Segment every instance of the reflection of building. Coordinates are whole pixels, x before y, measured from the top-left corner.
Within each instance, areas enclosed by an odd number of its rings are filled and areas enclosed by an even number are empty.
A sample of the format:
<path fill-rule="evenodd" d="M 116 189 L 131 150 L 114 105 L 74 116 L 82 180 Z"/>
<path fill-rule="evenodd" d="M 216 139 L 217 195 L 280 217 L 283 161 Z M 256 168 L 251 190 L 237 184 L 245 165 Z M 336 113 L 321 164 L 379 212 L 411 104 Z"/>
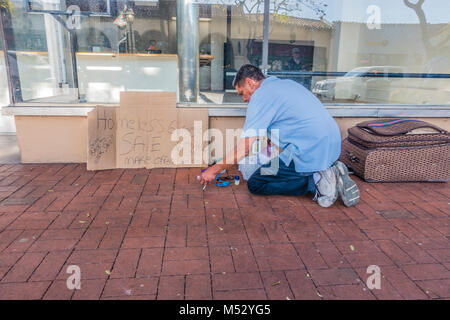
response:
<path fill-rule="evenodd" d="M 261 66 L 262 60 L 262 34 L 263 14 L 245 14 L 240 6 L 232 7 L 228 20 L 227 12 L 218 8 L 212 8 L 211 15 L 211 21 L 200 22 L 200 38 L 205 40 L 209 34 L 212 55 L 216 58 L 212 61 L 211 72 L 211 90 L 224 90 L 224 80 L 223 68 L 229 75 L 226 83 L 231 83 L 232 78 L 239 67 L 246 63 L 250 63 Z M 305 46 L 311 48 L 310 55 L 305 57 L 308 62 L 317 63 L 317 67 L 325 62 L 325 49 L 330 43 L 332 27 L 328 24 L 316 20 L 293 18 L 286 19 L 279 16 L 270 15 L 271 30 L 269 37 L 269 49 L 268 66 L 270 71 L 273 64 L 278 65 L 281 61 L 282 69 L 290 57 L 291 48 Z M 293 40 L 292 30 L 295 30 L 295 35 Z M 310 33 L 314 29 L 314 34 Z"/>
<path fill-rule="evenodd" d="M 348 71 L 359 66 L 382 65 L 395 65 L 407 67 L 408 72 L 414 73 L 425 71 L 423 67 L 427 58 L 427 54 L 422 41 L 420 26 L 417 24 L 383 24 L 383 28 L 379 30 L 369 30 L 366 25 L 361 23 L 341 22 L 335 24 L 336 30 L 334 40 L 336 47 L 330 58 L 333 58 L 331 68 L 336 71 Z M 438 33 L 447 24 L 437 24 L 428 26 L 430 34 Z M 450 55 L 450 42 L 437 49 L 444 55 Z M 450 70 L 441 70 L 447 74 Z"/>
<path fill-rule="evenodd" d="M 425 73 L 426 53 L 421 41 L 420 26 L 416 24 L 384 24 L 381 30 L 369 30 L 364 23 L 342 22 L 330 22 L 277 15 L 271 15 L 270 25 L 268 71 L 288 71 L 287 65 L 293 48 L 301 48 L 306 67 L 298 71 L 325 71 L 347 72 L 360 66 L 399 66 L 411 73 Z M 237 6 L 231 7 L 231 16 L 227 16 L 224 6 L 215 6 L 201 5 L 199 11 L 199 53 L 215 57 L 210 64 L 200 66 L 200 89 L 215 90 L 225 90 L 226 83 L 230 84 L 235 71 L 244 63 L 261 65 L 262 49 L 262 14 L 246 14 Z M 159 7 L 144 9 L 136 7 L 136 18 L 134 24 L 136 44 L 136 52 L 146 53 L 150 42 L 160 53 L 175 53 L 176 45 L 176 22 L 174 8 L 167 2 L 161 2 Z M 86 37 L 94 31 L 81 30 L 78 38 L 80 51 L 91 51 L 95 43 L 102 52 L 119 52 L 119 48 L 113 46 L 119 41 L 117 34 L 106 24 L 99 24 L 100 17 L 91 17 L 89 24 L 97 26 L 95 41 Z M 445 24 L 429 25 L 430 34 L 438 36 L 446 26 Z M 448 57 L 448 46 L 438 50 Z M 410 46 L 414 41 L 417 45 L 412 55 Z M 322 77 L 313 77 L 312 85 Z M 103 43 L 111 43 L 110 47 L 100 45 Z M 150 17 L 143 15 L 151 11 Z M 228 80 L 224 71 L 229 73 Z"/>
<path fill-rule="evenodd" d="M 411 73 L 425 72 L 427 61 L 426 51 L 422 43 L 420 26 L 416 24 L 383 24 L 383 28 L 378 30 L 369 30 L 364 23 L 342 22 L 331 22 L 275 14 L 270 16 L 268 71 L 345 72 L 361 66 L 399 66 Z M 243 63 L 250 63 L 262 66 L 262 13 L 244 13 L 243 6 L 199 5 L 198 37 L 200 54 L 211 56 L 211 62 L 207 64 L 199 64 L 200 90 L 215 90 L 234 89 L 229 87 L 235 72 Z M 77 31 L 77 52 L 127 52 L 127 41 L 120 41 L 124 37 L 131 37 L 135 53 L 148 53 L 175 54 L 177 45 L 175 1 L 159 1 L 157 2 L 138 2 L 133 6 L 134 16 L 132 38 L 128 31 L 128 24 L 123 28 L 119 28 L 105 21 L 105 17 L 93 16 L 83 20 L 81 29 Z M 32 39 L 36 44 L 31 45 L 35 51 L 46 51 L 45 42 L 45 27 L 39 25 L 40 16 L 30 15 L 30 21 L 36 34 Z M 449 32 L 446 24 L 429 25 L 429 32 L 432 37 L 432 41 L 436 42 Z M 302 62 L 299 68 L 288 67 L 293 48 L 300 48 Z M 21 37 L 19 33 L 16 41 L 18 48 L 31 48 Z M 442 56 L 448 58 L 448 45 L 438 49 Z M 111 8 L 113 16 L 120 12 L 120 3 Z M 324 77 L 309 77 L 310 86 Z M 413 55 L 411 51 L 411 43 L 416 43 Z M 298 80 L 307 76 L 297 76 Z"/>
<path fill-rule="evenodd" d="M 419 24 L 384 24 L 381 30 L 369 30 L 364 23 L 339 22 L 335 24 L 335 35 L 333 41 L 333 49 L 329 54 L 330 63 L 327 70 L 339 72 L 347 72 L 359 67 L 375 67 L 388 73 L 400 73 L 413 74 L 412 76 L 391 78 L 387 76 L 383 78 L 366 78 L 362 86 L 369 92 L 363 98 L 357 89 L 340 89 L 338 84 L 335 90 L 337 97 L 355 97 L 359 98 L 359 102 L 380 103 L 384 102 L 405 104 L 428 103 L 432 100 L 437 104 L 448 104 L 450 100 L 450 89 L 448 85 L 443 90 L 444 83 L 448 83 L 448 79 L 440 78 L 429 78 L 425 81 L 422 77 L 429 73 L 444 74 L 450 73 L 450 66 L 443 63 L 432 71 L 427 66 L 430 60 L 429 55 L 423 43 Z M 433 54 L 450 60 L 450 43 L 448 42 L 436 48 Z M 429 25 L 429 34 L 436 34 L 446 28 L 445 24 Z"/>

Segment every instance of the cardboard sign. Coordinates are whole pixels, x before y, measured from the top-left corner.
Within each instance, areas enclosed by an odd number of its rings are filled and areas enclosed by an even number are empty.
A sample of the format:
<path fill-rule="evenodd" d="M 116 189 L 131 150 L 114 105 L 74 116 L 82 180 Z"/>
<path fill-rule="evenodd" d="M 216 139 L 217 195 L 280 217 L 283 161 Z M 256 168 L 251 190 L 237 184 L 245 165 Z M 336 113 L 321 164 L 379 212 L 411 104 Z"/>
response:
<path fill-rule="evenodd" d="M 111 108 L 99 106 L 88 115 L 89 146 L 88 170 L 95 170 L 115 168 L 161 168 L 184 167 L 197 167 L 205 165 L 202 160 L 202 151 L 207 142 L 202 140 L 203 132 L 208 129 L 208 113 L 207 108 L 176 108 L 176 92 L 121 92 L 120 108 Z M 191 155 L 189 163 L 173 163 L 172 153 L 179 140 L 171 141 L 172 134 L 175 129 L 186 129 L 189 134 Z"/>
<path fill-rule="evenodd" d="M 177 143 L 170 141 L 171 133 L 176 127 L 174 121 L 176 118 L 176 108 L 129 107 L 119 109 L 117 137 L 117 168 L 140 168 L 169 167 L 173 166 L 170 158 L 171 150 Z"/>
<path fill-rule="evenodd" d="M 116 168 L 116 137 L 117 125 L 116 116 L 118 109 L 117 107 L 103 106 L 97 106 L 96 109 L 88 113 L 88 145 L 87 168 L 89 170 L 109 169 Z"/>

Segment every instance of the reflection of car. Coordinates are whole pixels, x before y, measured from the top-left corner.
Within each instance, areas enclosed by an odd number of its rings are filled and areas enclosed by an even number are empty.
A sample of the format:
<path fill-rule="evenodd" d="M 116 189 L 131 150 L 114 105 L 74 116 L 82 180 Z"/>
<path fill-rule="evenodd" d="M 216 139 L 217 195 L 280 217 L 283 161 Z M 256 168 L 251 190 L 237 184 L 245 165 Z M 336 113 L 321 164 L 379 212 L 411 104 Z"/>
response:
<path fill-rule="evenodd" d="M 335 98 L 335 91 L 336 79 L 327 79 L 329 80 L 325 80 L 317 81 L 315 84 L 312 89 L 312 92 L 318 96 L 320 98 L 325 98 L 330 100 L 334 100 Z"/>
<path fill-rule="evenodd" d="M 370 67 L 360 67 L 352 70 L 340 78 L 323 80 L 316 82 L 312 90 L 318 97 L 333 100 L 351 100 L 365 102 L 377 102 L 385 100 L 388 97 L 390 89 L 391 81 L 397 78 L 389 78 L 388 75 L 394 73 L 399 74 L 403 73 L 403 69 L 400 67 L 388 66 L 372 66 Z M 377 74 L 384 74 L 381 77 L 375 76 Z"/>

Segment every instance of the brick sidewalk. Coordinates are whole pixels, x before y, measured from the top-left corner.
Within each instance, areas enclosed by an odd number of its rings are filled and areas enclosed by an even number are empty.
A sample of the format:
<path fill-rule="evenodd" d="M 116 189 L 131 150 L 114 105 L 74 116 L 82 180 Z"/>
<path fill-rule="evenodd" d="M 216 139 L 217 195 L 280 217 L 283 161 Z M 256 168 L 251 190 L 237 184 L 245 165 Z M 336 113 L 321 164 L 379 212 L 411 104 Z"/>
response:
<path fill-rule="evenodd" d="M 223 188 L 209 186 L 203 193 L 196 179 L 199 169 L 116 170 L 89 172 L 81 164 L 49 165 L 0 165 L 0 299 L 298 299 L 419 299 L 450 298 L 450 186 L 442 183 L 370 184 L 357 180 L 363 198 L 356 207 L 348 208 L 339 203 L 328 209 L 322 209 L 310 197 L 252 196 L 244 184 Z M 69 290 L 66 285 L 68 265 L 78 265 L 81 270 L 81 290 Z M 378 265 L 381 270 L 381 289 L 369 290 L 366 285 L 368 265 Z"/>

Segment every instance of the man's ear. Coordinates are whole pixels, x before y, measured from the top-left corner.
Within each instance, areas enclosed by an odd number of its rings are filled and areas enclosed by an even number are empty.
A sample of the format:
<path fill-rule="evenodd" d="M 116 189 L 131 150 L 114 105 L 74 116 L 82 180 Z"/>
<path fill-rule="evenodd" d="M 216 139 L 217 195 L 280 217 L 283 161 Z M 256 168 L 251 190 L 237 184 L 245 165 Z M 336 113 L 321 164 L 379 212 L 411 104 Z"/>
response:
<path fill-rule="evenodd" d="M 245 80 L 246 86 L 247 84 L 250 89 L 254 89 L 255 88 L 255 84 L 256 84 L 255 80 L 254 80 L 250 78 L 246 78 Z"/>

